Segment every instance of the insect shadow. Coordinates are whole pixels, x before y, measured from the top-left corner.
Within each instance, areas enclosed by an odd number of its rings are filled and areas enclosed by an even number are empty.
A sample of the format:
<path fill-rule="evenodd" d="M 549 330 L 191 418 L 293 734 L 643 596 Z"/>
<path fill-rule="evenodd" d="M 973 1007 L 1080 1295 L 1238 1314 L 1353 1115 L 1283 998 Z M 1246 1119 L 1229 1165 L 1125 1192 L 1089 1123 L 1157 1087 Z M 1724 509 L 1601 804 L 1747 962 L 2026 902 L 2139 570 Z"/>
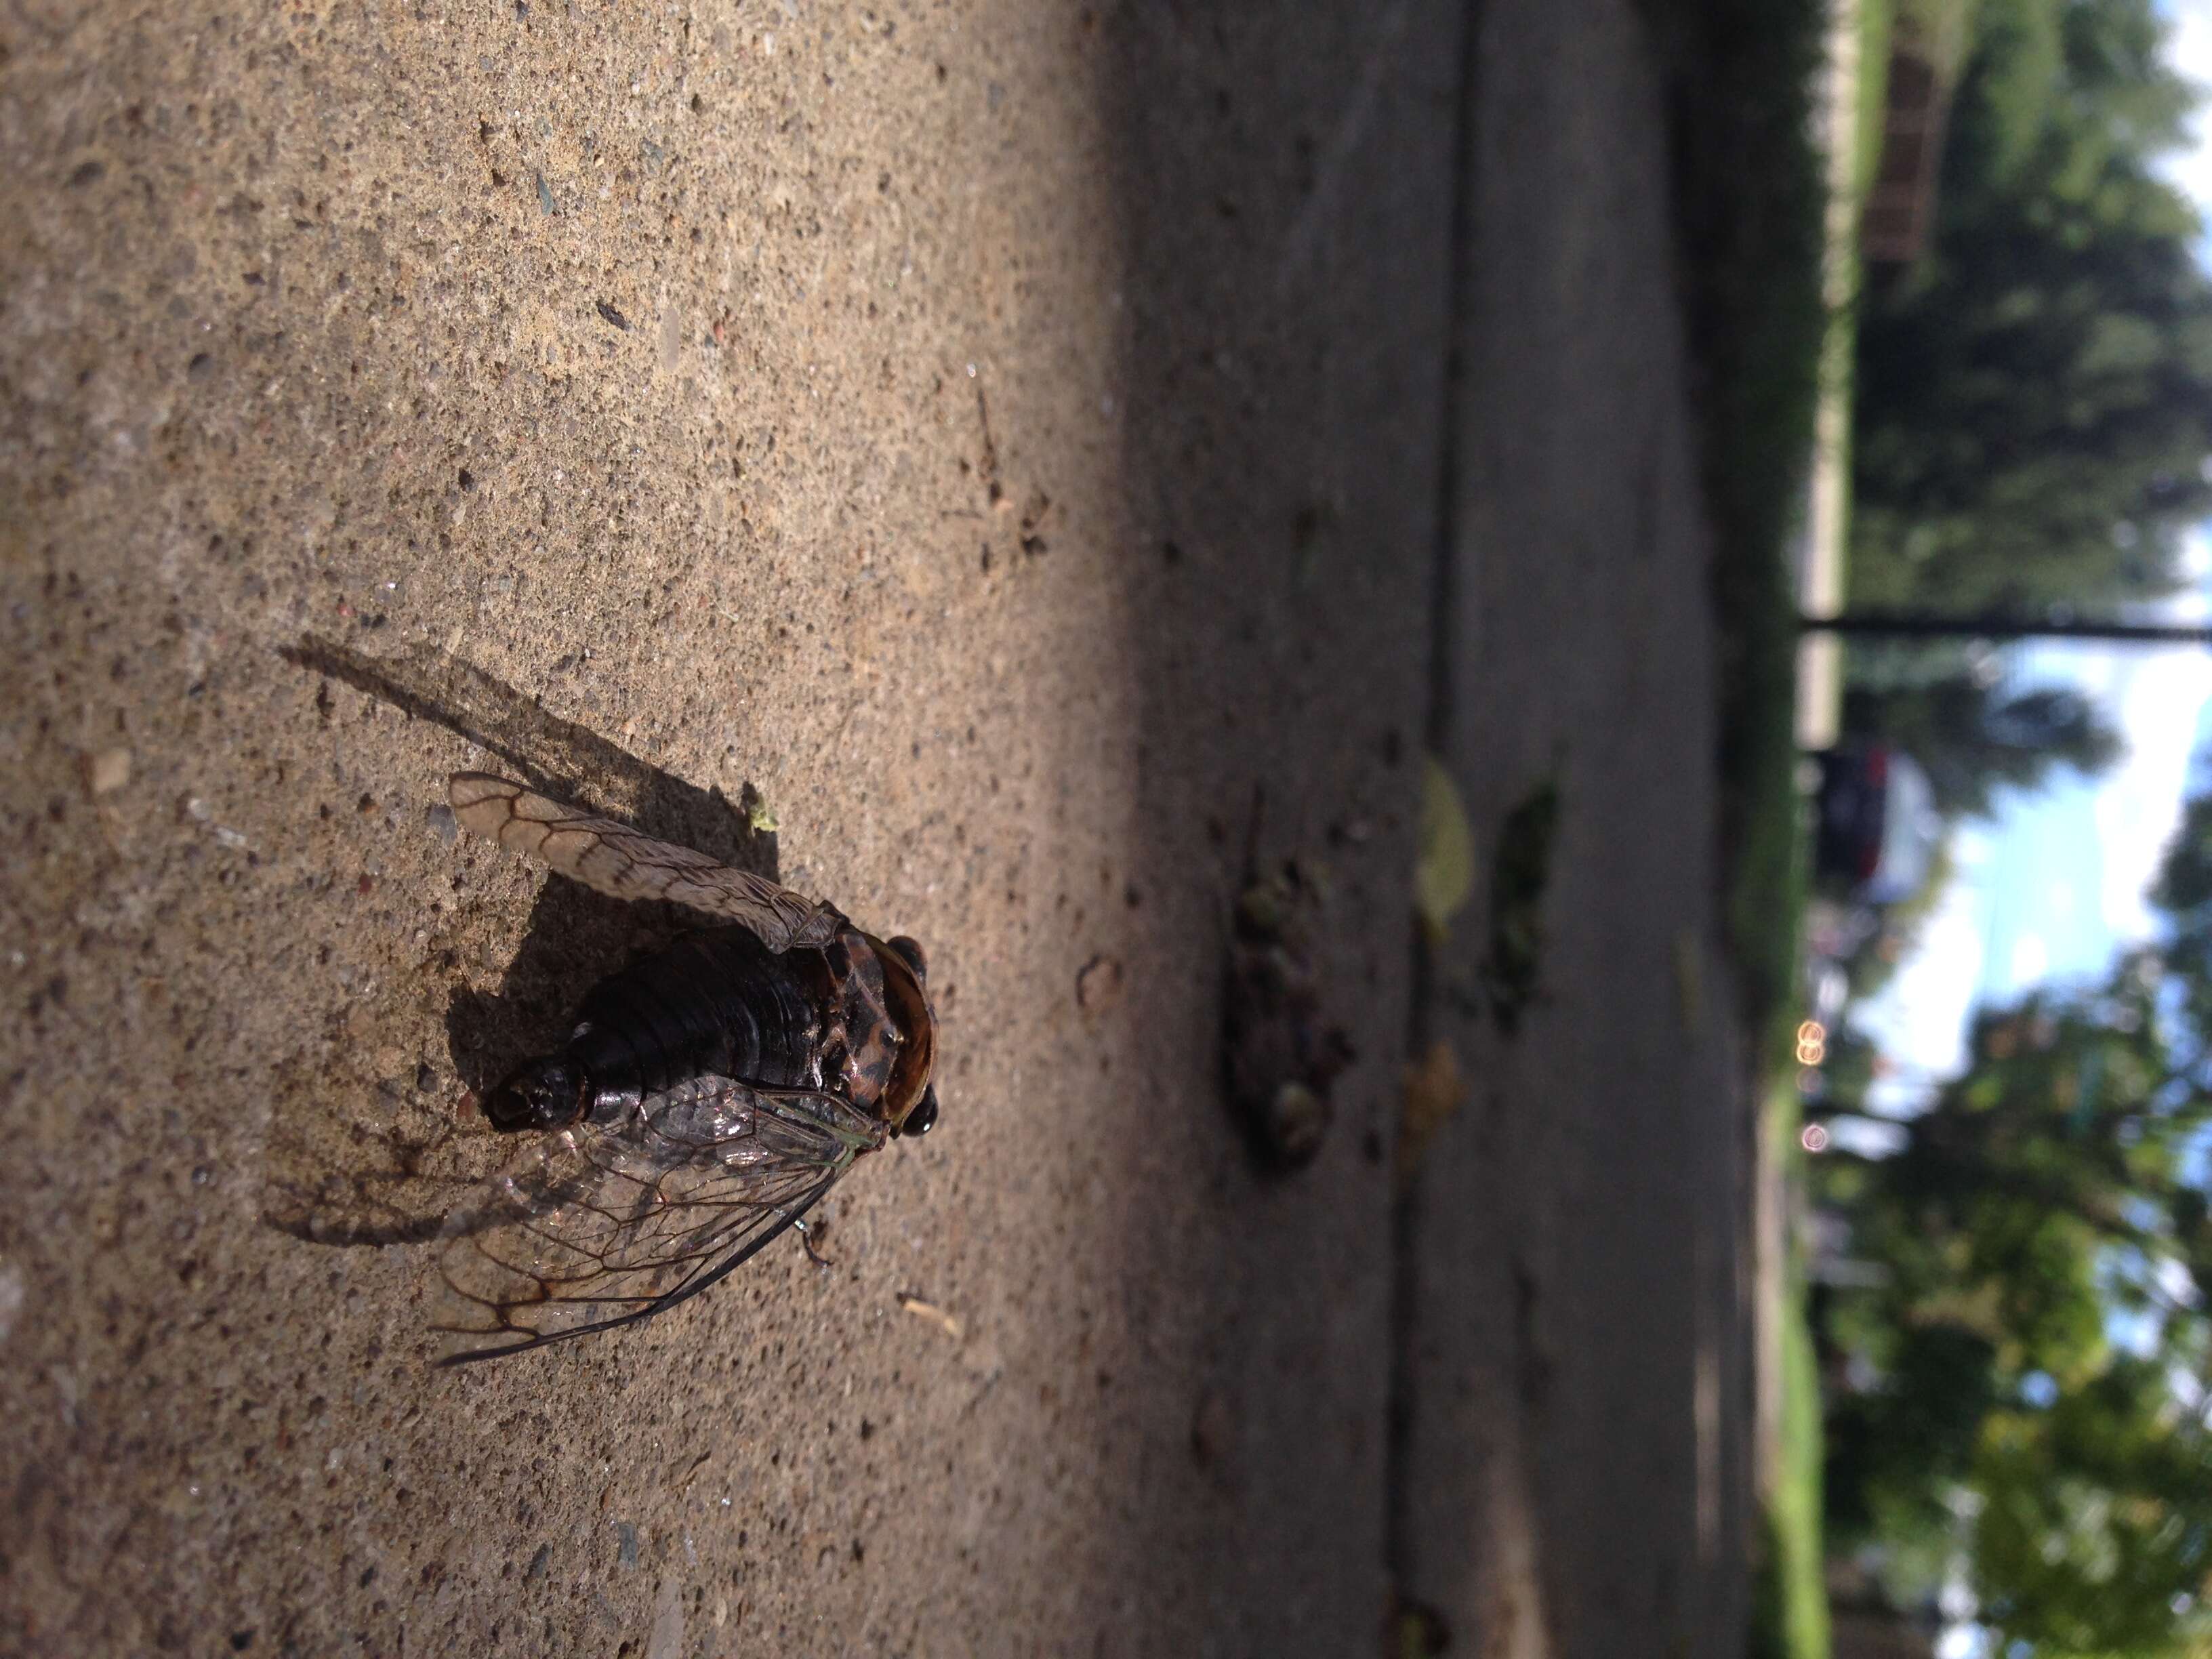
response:
<path fill-rule="evenodd" d="M 282 1066 L 276 1079 L 279 1135 L 272 1137 L 263 1211 L 270 1224 L 310 1243 L 362 1246 L 422 1242 L 439 1236 L 451 1206 L 468 1192 L 501 1147 L 475 1113 L 462 1111 L 427 1061 L 409 1076 L 381 1077 L 362 1054 L 344 1052 L 336 1060 Z M 747 783 L 737 801 L 665 773 L 585 727 L 548 713 L 536 701 L 461 658 L 423 645 L 373 658 L 329 639 L 310 635 L 278 650 L 286 661 L 324 677 L 316 705 L 328 710 L 330 682 L 344 684 L 462 737 L 500 758 L 505 771 L 556 799 L 590 802 L 651 834 L 772 879 L 779 877 L 776 835 L 757 829 L 759 794 Z M 617 901 L 556 874 L 542 884 L 520 945 L 494 992 L 459 984 L 450 994 L 444 1021 L 453 1073 L 479 1095 L 522 1060 L 556 1045 L 562 1019 L 613 965 L 702 925 L 699 915 L 680 905 Z"/>

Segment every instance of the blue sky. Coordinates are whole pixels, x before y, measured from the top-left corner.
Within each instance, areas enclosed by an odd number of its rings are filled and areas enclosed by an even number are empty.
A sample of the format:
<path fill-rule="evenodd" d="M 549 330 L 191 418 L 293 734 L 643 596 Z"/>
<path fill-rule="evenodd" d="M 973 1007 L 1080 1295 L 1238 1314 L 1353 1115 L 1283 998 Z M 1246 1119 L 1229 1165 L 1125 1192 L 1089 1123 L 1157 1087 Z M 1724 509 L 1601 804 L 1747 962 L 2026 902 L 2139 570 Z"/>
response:
<path fill-rule="evenodd" d="M 2212 745 L 2212 651 L 2193 647 L 2151 648 L 2039 641 L 2002 653 L 2006 684 L 2022 690 L 2039 683 L 2074 686 L 2093 698 L 2125 738 L 2129 754 L 2107 775 L 2091 782 L 2062 768 L 2037 792 L 2004 792 L 1990 817 L 1963 827 L 1953 844 L 1958 873 L 1911 955 L 1882 994 L 1858 1009 L 1854 1019 L 1903 1068 L 1901 1076 L 1869 1101 L 1879 1109 L 1907 1109 L 1925 1095 L 1928 1079 L 1952 1074 L 1964 1066 L 1966 1020 L 1978 1003 L 2008 1001 L 2034 984 L 2099 977 L 2119 948 L 2150 935 L 2155 925 L 2143 895 L 2179 818 L 2194 751 Z M 2160 9 L 2174 24 L 2171 53 L 2180 72 L 2212 88 L 2212 0 L 2171 0 Z M 2185 547 L 2194 586 L 2146 614 L 2177 621 L 2212 617 L 2212 527 L 2199 527 Z M 2193 147 L 2168 159 L 2167 173 L 2212 216 L 2212 111 L 2197 116 Z M 2212 264 L 2212 235 L 2199 253 Z"/>
<path fill-rule="evenodd" d="M 1924 1091 L 1923 1078 L 1952 1074 L 1964 1064 L 1966 1023 L 1977 1004 L 2009 1000 L 2035 984 L 2100 977 L 2119 947 L 2150 936 L 2156 924 L 2144 894 L 2179 817 L 2194 753 L 2212 734 L 2212 651 L 2193 647 L 2121 647 L 2039 641 L 2007 649 L 2002 656 L 2008 690 L 2051 684 L 2075 687 L 2091 698 L 2123 735 L 2129 752 L 2112 770 L 2093 781 L 2060 768 L 2035 792 L 2002 791 L 1992 816 L 1962 826 L 1953 842 L 1958 872 L 1910 956 L 1885 991 L 1857 1011 L 1855 1021 L 1904 1067 L 1905 1076 L 1871 1103 L 1891 1109 L 1910 1108 Z M 2212 537 L 2201 528 L 2188 538 L 2185 558 L 2197 585 L 2142 615 L 2178 621 L 2212 617 Z"/>

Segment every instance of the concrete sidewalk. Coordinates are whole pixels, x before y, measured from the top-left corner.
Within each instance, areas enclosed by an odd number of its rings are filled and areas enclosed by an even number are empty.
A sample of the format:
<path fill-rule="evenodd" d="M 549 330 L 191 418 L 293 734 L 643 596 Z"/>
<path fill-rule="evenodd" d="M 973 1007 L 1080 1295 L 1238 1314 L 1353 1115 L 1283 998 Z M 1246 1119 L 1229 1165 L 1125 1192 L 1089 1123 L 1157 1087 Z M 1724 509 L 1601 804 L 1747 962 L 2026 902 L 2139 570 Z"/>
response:
<path fill-rule="evenodd" d="M 1716 641 L 1682 334 L 1669 271 L 1665 131 L 1647 46 L 1631 8 L 1524 3 L 1486 5 L 1474 56 L 1473 247 L 1464 301 L 1467 401 L 1460 442 L 1444 753 L 1469 790 L 1479 848 L 1492 852 L 1510 812 L 1547 787 L 1558 796 L 1535 994 L 1510 1031 L 1488 1010 L 1491 914 L 1480 902 L 1438 958 L 1429 1027 L 1462 1054 L 1470 1097 L 1424 1163 L 1408 1229 L 1407 1441 L 1397 1525 L 1403 1582 L 1487 1655 L 1713 1655 L 1741 1650 L 1748 1620 L 1751 1117 L 1734 985 L 1720 947 Z"/>
<path fill-rule="evenodd" d="M 477 2 L 310 9 L 27 7 L 1 25 L 0 635 L 9 1158 L 0 1181 L 1 1462 L 13 1500 L 0 1619 L 43 1653 L 1317 1653 L 1373 1651 L 1387 1601 L 1394 1142 L 1412 974 L 1407 918 L 1439 494 L 1459 15 L 1443 3 L 1289 9 L 747 4 L 638 9 Z M 1533 1549 L 1557 1651 L 1725 1651 L 1741 1629 L 1727 1276 L 1735 1270 L 1718 969 L 1686 1036 L 1669 974 L 1711 956 L 1711 667 L 1647 66 L 1626 3 L 1566 23 L 1530 0 L 1484 8 L 1480 250 L 1471 319 L 1463 647 L 1452 750 L 1486 836 L 1535 769 L 1561 756 L 1564 817 L 1543 1005 L 1512 1048 L 1476 1032 L 1483 1103 L 1447 1128 L 1425 1176 L 1422 1322 L 1409 1584 L 1458 1623 L 1463 1651 L 1530 1651 L 1482 1588 Z M 861 1166 L 829 1206 L 829 1273 L 780 1248 L 702 1299 L 633 1332 L 458 1374 L 422 1364 L 427 1253 L 419 1235 L 482 1153 L 460 1103 L 502 1048 L 531 1042 L 653 921 L 586 904 L 441 818 L 443 775 L 520 749 L 585 794 L 927 942 L 944 1023 L 941 1127 Z M 1225 921 L 1255 785 L 1268 848 L 1328 860 L 1327 982 L 1359 1050 L 1319 1163 L 1288 1181 L 1255 1174 L 1218 1099 L 1217 1025 Z M 1442 1403 L 1529 1363 L 1498 1298 L 1527 1279 L 1553 1392 L 1495 1419 Z M 1530 1544 L 1489 1511 L 1509 1419 Z M 771 844 L 729 807 L 750 786 L 781 825 Z"/>

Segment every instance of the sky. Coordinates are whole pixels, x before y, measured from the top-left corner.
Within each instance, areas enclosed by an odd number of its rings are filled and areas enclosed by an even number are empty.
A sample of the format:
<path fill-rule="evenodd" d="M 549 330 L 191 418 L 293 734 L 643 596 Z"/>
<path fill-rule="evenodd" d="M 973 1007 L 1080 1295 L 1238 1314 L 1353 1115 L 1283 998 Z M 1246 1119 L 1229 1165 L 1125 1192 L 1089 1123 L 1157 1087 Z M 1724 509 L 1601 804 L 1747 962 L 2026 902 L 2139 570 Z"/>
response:
<path fill-rule="evenodd" d="M 1969 823 L 1954 834 L 1955 876 L 1908 957 L 1882 994 L 1861 1006 L 1854 1020 L 1901 1069 L 1869 1103 L 1884 1110 L 1908 1110 L 1924 1097 L 1929 1079 L 1954 1074 L 1965 1066 L 1966 1022 L 1977 1005 L 2008 1002 L 2035 984 L 2100 978 L 2118 949 L 2152 936 L 2157 921 L 2144 896 L 2179 818 L 2195 752 L 2212 744 L 2212 652 L 2198 647 L 2119 647 L 2045 641 L 2009 648 L 2002 656 L 2008 690 L 2063 684 L 2087 695 L 2123 736 L 2128 752 L 2110 771 L 2092 781 L 2061 767 L 2035 792 L 2002 791 L 1991 817 Z M 2212 535 L 2200 527 L 2185 543 L 2185 560 L 2195 585 L 2142 616 L 2185 622 L 2212 618 Z"/>
<path fill-rule="evenodd" d="M 1878 1110 L 1908 1111 L 1925 1098 L 1931 1082 L 1964 1068 L 1967 1021 L 1977 1005 L 2008 1001 L 2034 984 L 2099 978 L 2119 949 L 2152 935 L 2156 922 L 2143 896 L 2178 821 L 2194 751 L 2212 749 L 2212 651 L 2196 647 L 2149 647 L 2039 641 L 2007 649 L 2001 657 L 2008 689 L 2051 684 L 2075 687 L 2096 702 L 2128 744 L 2125 758 L 2094 781 L 2061 767 L 2035 792 L 2003 791 L 1990 817 L 1962 827 L 1953 842 L 1957 874 L 1908 957 L 1881 994 L 1859 1007 L 1853 1018 L 1899 1068 L 1869 1100 Z M 2212 88 L 2212 0 L 2169 0 L 2172 55 L 2181 73 Z M 2192 532 L 2184 550 L 2192 586 L 2164 604 L 2142 610 L 2145 619 L 2201 620 L 2212 616 L 2212 526 Z M 2168 158 L 2167 173 L 2212 216 L 2212 109 L 2196 118 L 2193 147 Z M 2212 234 L 2199 255 L 2212 264 Z"/>
<path fill-rule="evenodd" d="M 2169 0 L 2159 8 L 2172 25 L 2169 42 L 2170 57 L 2181 74 L 2203 86 L 2212 87 L 2212 0 Z M 2197 119 L 2194 149 L 2171 159 L 2168 167 L 2169 175 L 2201 204 L 2212 204 L 2212 114 L 2201 111 Z"/>

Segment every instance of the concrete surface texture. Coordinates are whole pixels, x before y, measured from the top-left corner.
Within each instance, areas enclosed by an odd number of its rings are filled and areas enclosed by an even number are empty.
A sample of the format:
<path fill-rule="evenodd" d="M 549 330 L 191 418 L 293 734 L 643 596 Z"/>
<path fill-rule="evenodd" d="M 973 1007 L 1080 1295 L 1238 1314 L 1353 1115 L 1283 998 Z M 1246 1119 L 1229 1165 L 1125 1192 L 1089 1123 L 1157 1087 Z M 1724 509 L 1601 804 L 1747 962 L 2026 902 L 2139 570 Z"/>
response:
<path fill-rule="evenodd" d="M 1484 8 L 1482 282 L 1472 285 L 1462 603 L 1472 624 L 1452 744 L 1483 835 L 1555 754 L 1565 802 L 1547 997 L 1515 1042 L 1474 1034 L 1482 1085 L 1425 1173 L 1412 1468 L 1391 1469 L 1393 1143 L 1412 987 L 1407 895 L 1432 629 L 1461 16 L 1442 0 L 1295 7 L 528 3 L 30 4 L 0 21 L 0 709 L 6 1033 L 0 1055 L 0 1472 L 10 1500 L 0 1623 L 27 1653 L 1330 1653 L 1372 1651 L 1386 1616 L 1389 1515 L 1413 1518 L 1400 1569 L 1483 1652 L 1535 1595 L 1564 1651 L 1725 1651 L 1740 1577 L 1722 996 L 1685 1026 L 1669 981 L 1711 948 L 1711 666 L 1648 73 L 1627 6 Z M 637 1329 L 459 1372 L 425 1366 L 429 1231 L 492 1153 L 466 1093 L 537 1044 L 599 973 L 677 919 L 600 902 L 453 830 L 441 781 L 467 765 L 518 769 L 927 942 L 940 1016 L 942 1124 L 864 1163 L 827 1206 L 826 1270 L 781 1246 L 708 1295 Z M 1359 1051 L 1317 1164 L 1286 1181 L 1255 1173 L 1220 1104 L 1216 1024 L 1227 910 L 1258 786 L 1265 849 L 1327 860 L 1326 982 Z"/>
<path fill-rule="evenodd" d="M 1718 950 L 1715 644 L 1680 325 L 1668 276 L 1663 134 L 1657 88 L 1630 14 L 1528 5 L 1486 7 L 1474 55 L 1472 246 L 1464 295 L 1466 376 L 1443 752 L 1476 789 L 1477 833 L 1490 848 L 1505 816 L 1547 784 L 1558 792 L 1537 989 L 1511 1035 L 1486 1014 L 1487 917 L 1458 928 L 1437 968 L 1433 1033 L 1458 1045 L 1470 1097 L 1425 1161 L 1408 1230 L 1408 1451 L 1396 1518 L 1404 1582 L 1499 1656 L 1727 1653 L 1744 1639 L 1752 1383 L 1746 1225 L 1752 1197 L 1751 1129 L 1732 977 Z"/>

